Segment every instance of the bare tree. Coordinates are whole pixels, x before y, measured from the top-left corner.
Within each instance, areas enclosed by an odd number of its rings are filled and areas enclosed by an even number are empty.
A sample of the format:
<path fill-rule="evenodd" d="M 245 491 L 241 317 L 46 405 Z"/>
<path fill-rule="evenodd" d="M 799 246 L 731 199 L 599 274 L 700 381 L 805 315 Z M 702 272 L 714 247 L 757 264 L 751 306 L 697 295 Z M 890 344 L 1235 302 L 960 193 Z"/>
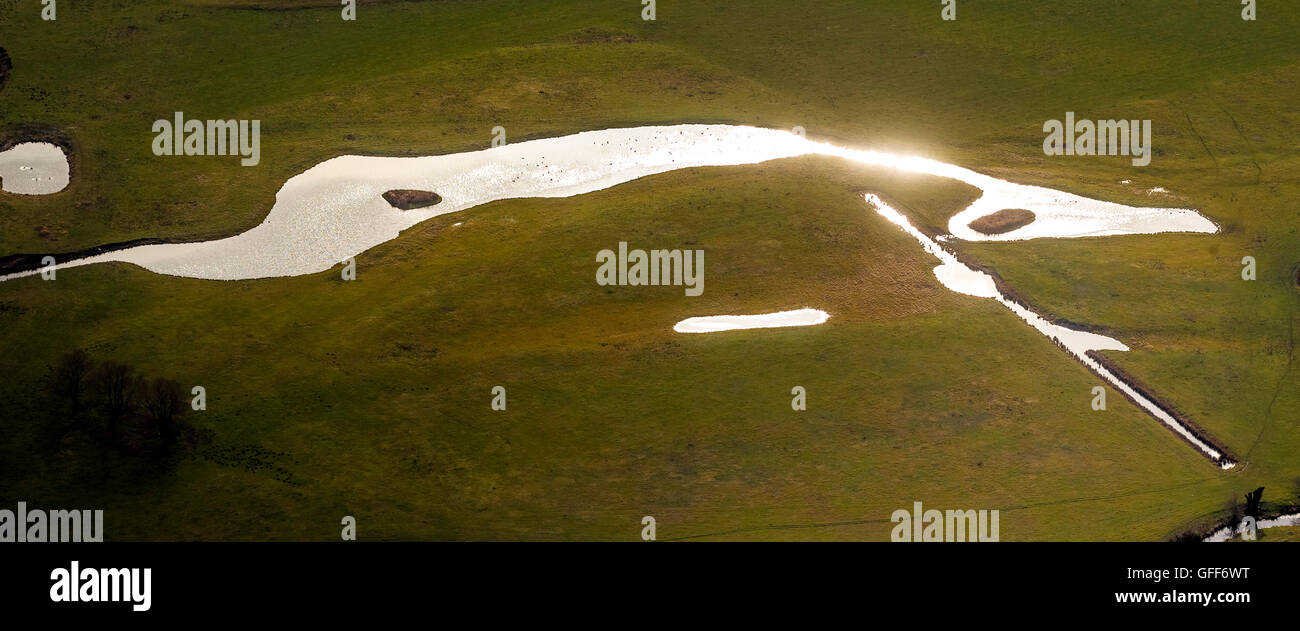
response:
<path fill-rule="evenodd" d="M 143 390 L 143 406 L 161 437 L 164 444 L 169 446 L 176 444 L 180 431 L 180 420 L 186 410 L 184 390 L 180 384 L 173 380 L 159 377 L 147 382 Z"/>
<path fill-rule="evenodd" d="M 1237 495 L 1233 494 L 1227 500 L 1225 507 L 1229 515 L 1229 523 L 1235 525 L 1241 522 L 1243 515 L 1243 505 Z"/>
<path fill-rule="evenodd" d="M 120 422 L 130 411 L 138 390 L 137 379 L 131 366 L 110 360 L 100 365 L 96 370 L 94 379 L 99 391 L 100 403 L 107 418 L 109 433 L 117 438 Z"/>
<path fill-rule="evenodd" d="M 55 367 L 52 375 L 51 388 L 56 395 L 68 403 L 73 417 L 78 416 L 81 412 L 87 377 L 93 367 L 93 363 L 88 354 L 83 349 L 76 349 L 62 356 Z"/>
<path fill-rule="evenodd" d="M 1253 491 L 1245 494 L 1246 502 L 1245 514 L 1249 516 L 1259 518 L 1259 513 L 1260 501 L 1265 487 L 1259 487 Z"/>

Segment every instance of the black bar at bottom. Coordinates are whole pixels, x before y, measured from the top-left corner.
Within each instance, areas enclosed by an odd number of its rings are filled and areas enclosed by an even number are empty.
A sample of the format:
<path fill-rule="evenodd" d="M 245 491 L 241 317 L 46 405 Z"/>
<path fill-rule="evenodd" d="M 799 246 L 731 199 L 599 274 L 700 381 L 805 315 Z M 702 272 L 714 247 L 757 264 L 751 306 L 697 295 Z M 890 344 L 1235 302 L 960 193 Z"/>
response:
<path fill-rule="evenodd" d="M 1260 613 L 1292 611 L 1300 585 L 1295 576 L 1300 547 L 1276 543 L 1185 544 L 1085 544 L 1047 543 L 953 544 L 931 543 L 809 544 L 671 544 L 660 542 L 605 544 L 516 543 L 206 543 L 0 544 L 0 605 L 6 615 L 140 619 L 237 620 L 266 613 L 333 615 L 337 613 L 444 614 L 459 611 L 497 618 L 577 608 L 568 616 L 595 605 L 656 614 L 698 606 L 740 618 L 764 617 L 773 611 L 867 608 L 931 612 L 950 621 L 959 613 L 1053 611 L 1123 619 L 1129 615 L 1226 616 L 1263 622 Z M 70 570 L 75 560 L 80 568 L 150 568 L 149 611 L 134 611 L 131 602 L 53 602 L 54 570 Z M 1211 595 L 1210 603 L 1188 602 L 1191 593 Z M 1119 602 L 1119 598 L 1154 598 L 1156 602 Z"/>

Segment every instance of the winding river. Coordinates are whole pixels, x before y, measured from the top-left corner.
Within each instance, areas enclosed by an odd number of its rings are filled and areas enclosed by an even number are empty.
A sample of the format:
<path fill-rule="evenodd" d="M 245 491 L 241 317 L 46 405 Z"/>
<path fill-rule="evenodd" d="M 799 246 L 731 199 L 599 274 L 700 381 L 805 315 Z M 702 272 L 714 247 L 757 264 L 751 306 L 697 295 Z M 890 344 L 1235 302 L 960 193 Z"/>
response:
<path fill-rule="evenodd" d="M 972 242 L 1178 232 L 1215 233 L 1218 227 L 1193 209 L 1143 208 L 1096 200 L 1052 189 L 1013 183 L 926 158 L 839 147 L 785 131 L 733 125 L 675 125 L 599 130 L 450 155 L 408 158 L 345 156 L 329 159 L 288 180 L 278 192 L 272 209 L 260 225 L 230 238 L 196 243 L 143 245 L 60 263 L 59 269 L 112 261 L 132 263 L 158 273 L 203 279 L 236 280 L 317 273 L 398 236 L 400 232 L 425 220 L 499 200 L 528 197 L 567 197 L 604 189 L 642 177 L 692 167 L 741 165 L 806 155 L 834 156 L 862 164 L 959 180 L 983 191 L 980 197 L 949 220 L 948 232 L 955 238 Z M 1147 397 L 1088 355 L 1093 350 L 1129 350 L 1116 339 L 1055 325 L 1000 293 L 991 277 L 967 266 L 874 194 L 865 199 L 878 213 L 918 240 L 923 248 L 940 260 L 935 277 L 949 289 L 977 297 L 995 299 L 1065 350 L 1224 469 L 1236 464 Z M 1033 211 L 1035 221 L 1006 233 L 987 236 L 968 227 L 972 221 L 1008 207 Z M 380 197 L 393 189 L 435 190 L 444 200 L 435 206 L 402 212 Z M 753 319 L 776 326 L 789 316 L 727 316 Z M 717 327 L 719 321 L 695 320 L 687 328 Z M 40 273 L 35 269 L 0 277 L 2 281 Z M 799 324 L 818 324 L 818 315 Z M 735 320 L 722 323 L 737 329 Z"/>
<path fill-rule="evenodd" d="M 1216 226 L 1193 210 L 1172 208 L 1139 208 L 1094 200 L 1051 189 L 1010 183 L 952 165 L 921 158 L 844 148 L 808 140 L 792 132 L 732 125 L 674 125 L 602 130 L 512 144 L 490 149 L 439 156 L 409 158 L 345 156 L 329 159 L 288 180 L 277 194 L 273 207 L 261 224 L 237 236 L 199 243 L 145 245 L 61 263 L 59 269 L 111 261 L 132 263 L 158 273 L 213 280 L 238 280 L 317 273 L 395 237 L 403 230 L 435 216 L 452 213 L 498 200 L 527 197 L 567 197 L 604 189 L 642 177 L 690 167 L 741 165 L 805 155 L 835 156 L 868 165 L 956 179 L 981 189 L 985 194 L 949 221 L 949 231 L 957 238 L 974 241 L 1135 234 L 1180 231 L 1215 233 Z M 980 234 L 967 226 L 971 220 L 1004 208 L 1021 208 L 1035 212 L 1037 220 L 1016 230 L 994 236 Z M 444 198 L 438 205 L 404 212 L 389 205 L 380 195 L 394 189 L 433 190 Z M 6 280 L 38 272 L 26 271 L 0 278 Z"/>
<path fill-rule="evenodd" d="M 1300 512 L 1295 514 L 1283 515 L 1270 519 L 1263 519 L 1259 520 L 1256 527 L 1261 530 L 1270 528 L 1294 526 L 1300 526 Z M 1225 542 L 1241 536 L 1243 531 L 1240 525 L 1236 526 L 1226 526 L 1216 531 L 1204 539 L 1205 542 Z"/>

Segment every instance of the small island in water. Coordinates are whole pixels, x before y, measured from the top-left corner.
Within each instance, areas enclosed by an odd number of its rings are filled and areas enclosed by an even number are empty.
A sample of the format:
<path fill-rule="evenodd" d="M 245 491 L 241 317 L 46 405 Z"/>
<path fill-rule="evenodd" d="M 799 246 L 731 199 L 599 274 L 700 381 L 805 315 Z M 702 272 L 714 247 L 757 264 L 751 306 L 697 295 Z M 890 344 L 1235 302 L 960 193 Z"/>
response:
<path fill-rule="evenodd" d="M 437 193 L 429 191 L 406 189 L 389 190 L 381 195 L 393 207 L 403 210 L 409 210 L 427 207 L 440 203 L 442 199 Z"/>
<path fill-rule="evenodd" d="M 1029 210 L 1019 209 L 1003 209 L 975 220 L 968 225 L 971 229 L 986 235 L 1000 234 L 1011 231 L 1032 223 L 1035 219 L 1035 214 Z"/>

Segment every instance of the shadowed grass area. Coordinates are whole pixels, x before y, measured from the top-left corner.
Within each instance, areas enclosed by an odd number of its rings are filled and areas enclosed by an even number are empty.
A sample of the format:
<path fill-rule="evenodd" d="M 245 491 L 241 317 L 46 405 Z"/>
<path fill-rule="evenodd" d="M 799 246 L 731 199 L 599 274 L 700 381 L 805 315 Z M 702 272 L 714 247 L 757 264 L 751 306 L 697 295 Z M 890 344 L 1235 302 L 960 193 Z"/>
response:
<path fill-rule="evenodd" d="M 1195 511 L 1195 494 L 1223 487 L 1214 469 L 1129 405 L 1099 415 L 1088 408 L 1093 377 L 998 304 L 948 293 L 931 277 L 932 260 L 851 191 L 860 185 L 880 190 L 907 208 L 926 203 L 928 181 L 901 187 L 862 169 L 830 159 L 793 159 L 751 168 L 697 169 L 645 180 L 575 199 L 500 203 L 436 219 L 358 259 L 358 281 L 340 282 L 336 273 L 230 284 L 170 278 L 119 265 L 66 270 L 54 284 L 29 278 L 8 330 L 33 337 L 44 326 L 70 331 L 65 342 L 206 386 L 210 408 L 196 420 L 216 433 L 213 445 L 198 448 L 175 474 L 149 481 L 115 476 L 69 488 L 54 473 L 86 467 L 89 454 L 75 450 L 19 460 L 34 466 L 19 485 L 51 501 L 106 504 L 117 538 L 330 538 L 339 514 L 358 514 L 369 538 L 620 539 L 635 536 L 642 513 L 658 517 L 661 537 L 885 539 L 888 513 L 919 498 L 936 505 L 1001 507 L 1006 539 L 1163 537 L 1178 526 L 1177 505 Z M 705 296 L 687 299 L 678 288 L 601 288 L 594 283 L 594 255 L 614 235 L 648 247 L 682 243 L 707 250 L 709 262 Z M 672 334 L 671 324 L 688 315 L 804 307 L 824 308 L 833 319 L 822 327 L 698 336 Z M 279 456 L 267 471 L 207 461 L 204 454 L 251 445 Z M 12 374 L 53 359 L 57 347 L 42 344 L 34 356 L 5 359 Z M 210 531 L 209 511 L 227 501 L 242 507 Z M 810 391 L 807 412 L 791 411 L 789 392 L 797 384 Z M 1117 504 L 1126 511 L 1098 515 L 1077 526 L 1077 512 Z M 491 386 L 507 387 L 508 410 L 489 409 Z M 9 404 L 39 418 L 29 401 L 11 391 Z M 39 374 L 26 374 L 19 391 L 32 391 Z M 61 310 L 73 294 L 85 311 Z M 1152 478 L 1170 485 L 1152 500 Z M 202 481 L 202 501 L 183 489 Z M 1130 533 L 1135 514 L 1146 523 Z"/>
<path fill-rule="evenodd" d="M 0 502 L 104 507 L 109 539 L 334 539 L 342 514 L 357 514 L 362 539 L 633 539 L 644 514 L 658 517 L 660 539 L 887 539 L 889 513 L 919 500 L 937 508 L 1001 508 L 1002 539 L 1159 539 L 1223 517 L 1225 500 L 1260 485 L 1281 502 L 1299 473 L 1300 378 L 1293 364 L 1299 244 L 1295 16 L 1281 11 L 1247 24 L 1224 2 L 963 2 L 957 22 L 940 22 L 938 4 L 852 1 L 660 3 L 657 22 L 641 22 L 637 3 L 484 1 L 361 4 L 357 22 L 340 21 L 337 5 L 267 12 L 254 2 L 68 4 L 55 24 L 28 10 L 0 13 L 0 34 L 14 66 L 0 94 L 0 130 L 40 123 L 71 138 L 75 176 L 67 191 L 45 197 L 0 196 L 0 253 L 68 250 L 144 237 L 201 238 L 235 233 L 261 222 L 286 179 L 336 154 L 429 155 L 485 148 L 499 124 L 513 141 L 613 126 L 704 121 L 791 127 L 850 146 L 914 152 L 1000 177 L 1129 204 L 1198 207 L 1223 233 L 951 245 L 995 271 L 1045 313 L 1099 327 L 1133 349 L 1107 355 L 1245 460 L 1239 470 L 1223 474 L 1111 391 L 1108 412 L 1089 409 L 1094 377 L 997 304 L 944 291 L 915 242 L 867 210 L 859 193 L 885 194 L 931 235 L 977 193 L 961 183 L 857 168 L 831 159 L 793 159 L 752 167 L 677 171 L 578 198 L 505 201 L 429 221 L 358 257 L 358 281 L 342 282 L 337 270 L 307 277 L 223 283 L 172 278 L 121 265 L 84 267 L 1 285 Z M 169 473 L 157 474 L 73 438 L 50 444 L 38 388 L 47 365 L 74 346 L 209 389 L 209 410 L 190 419 L 214 435 Z M 594 284 L 595 252 L 624 240 L 636 246 L 707 250 L 706 293 L 686 299 L 679 288 L 604 288 Z M 1041 124 L 1072 110 L 1082 117 L 1152 119 L 1156 158 L 1141 170 L 1122 157 L 1044 157 Z M 150 124 L 179 110 L 190 117 L 262 120 L 262 165 L 245 169 L 235 157 L 153 157 Z M 690 316 L 810 307 L 832 313 L 821 327 L 694 336 L 673 335 L 672 323 Z M 508 388 L 508 411 L 489 410 L 491 386 Z M 808 388 L 809 410 L 790 410 L 792 386 Z M 1258 280 L 1240 280 L 1245 255 L 1257 260 Z"/>

